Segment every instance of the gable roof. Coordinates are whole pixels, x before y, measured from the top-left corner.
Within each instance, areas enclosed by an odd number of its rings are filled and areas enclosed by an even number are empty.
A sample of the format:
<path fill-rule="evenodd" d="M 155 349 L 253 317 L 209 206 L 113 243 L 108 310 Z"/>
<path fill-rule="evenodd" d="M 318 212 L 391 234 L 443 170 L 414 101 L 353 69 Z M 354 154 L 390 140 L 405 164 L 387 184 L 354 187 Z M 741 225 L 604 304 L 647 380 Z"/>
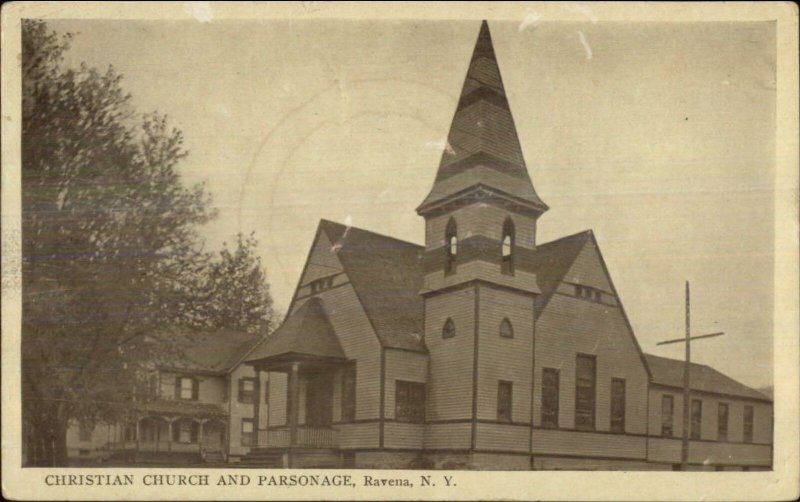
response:
<path fill-rule="evenodd" d="M 531 181 L 526 165 L 494 51 L 488 24 L 484 19 L 481 26 L 443 153 L 433 188 L 417 211 L 424 211 L 460 192 L 478 184 L 493 188 L 518 198 L 539 211 L 545 211 L 547 207 L 537 194 Z"/>
<path fill-rule="evenodd" d="M 156 361 L 156 365 L 161 368 L 182 371 L 192 371 L 223 374 L 233 370 L 247 353 L 264 338 L 262 334 L 254 334 L 227 329 L 222 329 L 203 331 L 197 331 L 184 329 L 167 330 L 155 336 L 156 343 L 165 345 L 165 350 L 160 361 Z"/>
<path fill-rule="evenodd" d="M 354 227 L 350 227 L 326 220 L 321 220 L 320 227 L 328 236 L 363 307 L 381 343 L 384 347 L 426 352 L 422 339 L 423 331 L 423 298 L 418 294 L 423 282 L 423 256 L 424 250 L 422 246 Z"/>
<path fill-rule="evenodd" d="M 316 297 L 312 297 L 286 319 L 277 330 L 262 343 L 248 356 L 247 360 L 252 361 L 290 354 L 299 354 L 308 356 L 345 359 L 345 354 L 341 346 L 321 300 Z"/>
<path fill-rule="evenodd" d="M 535 314 L 537 319 L 561 282 L 577 258 L 585 243 L 593 238 L 591 230 L 587 230 L 536 246 L 536 250 L 531 256 L 528 266 L 535 274 L 541 294 L 536 301 L 537 308 Z"/>
<path fill-rule="evenodd" d="M 733 379 L 713 368 L 703 364 L 691 363 L 691 388 L 698 391 L 735 396 L 764 401 L 772 401 L 768 396 Z M 649 354 L 645 355 L 652 372 L 652 383 L 657 384 L 682 388 L 683 382 L 684 361 Z"/>

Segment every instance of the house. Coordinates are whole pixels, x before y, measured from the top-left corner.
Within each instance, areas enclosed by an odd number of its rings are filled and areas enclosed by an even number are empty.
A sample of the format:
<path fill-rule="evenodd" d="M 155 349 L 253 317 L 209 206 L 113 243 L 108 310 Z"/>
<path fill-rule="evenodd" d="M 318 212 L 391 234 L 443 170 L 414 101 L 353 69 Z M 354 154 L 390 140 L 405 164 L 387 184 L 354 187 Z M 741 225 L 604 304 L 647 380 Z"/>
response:
<path fill-rule="evenodd" d="M 244 359 L 256 371 L 255 447 L 241 461 L 254 465 L 295 467 L 458 468 L 518 470 L 539 469 L 666 469 L 674 465 L 674 442 L 655 426 L 663 392 L 674 392 L 673 381 L 661 367 L 661 358 L 646 356 L 639 346 L 594 234 L 590 230 L 546 243 L 536 242 L 538 219 L 548 209 L 531 182 L 501 78 L 487 22 L 482 23 L 433 187 L 416 211 L 425 221 L 425 242 L 423 246 L 324 220 L 320 222 L 284 323 Z M 772 442 L 766 425 L 770 404 L 741 385 L 699 365 L 696 394 L 707 411 L 716 406 L 720 394 L 728 398 L 729 440 L 736 441 L 743 427 L 752 427 L 759 442 Z M 765 465 L 765 456 L 750 457 L 750 446 L 726 448 L 710 460 L 718 465 Z M 693 461 L 702 465 L 711 446 L 693 441 Z M 712 432 L 705 425 L 699 442 Z M 755 418 L 737 418 L 751 412 Z M 673 410 L 681 405 L 676 395 Z"/>
<path fill-rule="evenodd" d="M 75 422 L 69 426 L 67 440 L 69 457 L 73 463 L 83 460 L 88 462 L 131 463 L 145 462 L 167 464 L 210 462 L 235 462 L 248 452 L 253 438 L 254 392 L 257 387 L 252 367 L 242 364 L 242 360 L 255 348 L 264 336 L 228 330 L 216 330 L 205 332 L 181 332 L 160 334 L 160 340 L 175 351 L 154 366 L 147 376 L 150 399 L 132 405 L 129 419 L 107 423 Z"/>

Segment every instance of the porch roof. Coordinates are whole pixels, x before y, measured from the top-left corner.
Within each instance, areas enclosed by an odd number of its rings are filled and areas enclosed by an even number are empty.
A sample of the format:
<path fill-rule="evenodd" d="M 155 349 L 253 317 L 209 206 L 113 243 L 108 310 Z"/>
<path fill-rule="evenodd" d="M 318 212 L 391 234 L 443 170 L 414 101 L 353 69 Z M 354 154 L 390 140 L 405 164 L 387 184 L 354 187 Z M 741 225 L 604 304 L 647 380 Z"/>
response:
<path fill-rule="evenodd" d="M 227 416 L 227 412 L 223 407 L 216 404 L 184 400 L 157 400 L 138 404 L 137 409 L 140 413 L 154 415 L 187 416 L 201 418 L 222 417 Z"/>
<path fill-rule="evenodd" d="M 286 361 L 290 359 L 338 360 L 345 361 L 346 356 L 320 299 L 314 296 L 288 317 L 278 329 L 253 351 L 247 359 L 247 364 L 264 363 L 274 361 Z"/>

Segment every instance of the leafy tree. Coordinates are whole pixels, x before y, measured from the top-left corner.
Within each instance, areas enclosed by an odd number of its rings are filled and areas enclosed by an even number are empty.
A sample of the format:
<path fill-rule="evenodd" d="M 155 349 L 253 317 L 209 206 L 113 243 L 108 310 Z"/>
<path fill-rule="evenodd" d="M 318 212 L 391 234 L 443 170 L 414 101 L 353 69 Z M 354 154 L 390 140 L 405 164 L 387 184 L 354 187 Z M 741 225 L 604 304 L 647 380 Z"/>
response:
<path fill-rule="evenodd" d="M 191 287 L 191 291 L 200 291 L 194 297 L 195 307 L 191 309 L 197 325 L 206 328 L 224 328 L 255 333 L 269 333 L 274 325 L 274 316 L 268 281 L 260 260 L 256 253 L 258 243 L 253 233 L 246 237 L 240 232 L 236 237 L 235 249 L 229 250 L 227 242 L 216 260 L 209 260 L 205 272 L 197 275 L 201 283 Z"/>
<path fill-rule="evenodd" d="M 63 54 L 69 47 L 71 35 L 59 36 L 40 21 L 25 20 L 22 27 L 22 250 L 23 304 L 22 349 L 23 419 L 28 430 L 27 455 L 35 461 L 58 465 L 66 464 L 66 432 L 69 420 L 107 418 L 123 413 L 134 396 L 137 376 L 154 354 L 146 336 L 163 326 L 186 319 L 194 303 L 183 284 L 207 267 L 196 228 L 214 216 L 204 185 L 184 187 L 175 167 L 186 155 L 180 130 L 169 128 L 165 117 L 155 114 L 139 115 L 131 107 L 130 96 L 121 89 L 121 76 L 111 67 L 102 73 L 83 64 L 79 69 L 63 68 Z"/>

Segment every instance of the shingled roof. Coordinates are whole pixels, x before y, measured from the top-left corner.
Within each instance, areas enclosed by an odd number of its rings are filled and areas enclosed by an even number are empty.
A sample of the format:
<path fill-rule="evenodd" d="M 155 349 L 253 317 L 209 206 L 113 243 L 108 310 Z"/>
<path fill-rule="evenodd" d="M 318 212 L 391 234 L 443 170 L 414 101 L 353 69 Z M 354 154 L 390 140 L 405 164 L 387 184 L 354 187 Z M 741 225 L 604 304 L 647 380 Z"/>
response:
<path fill-rule="evenodd" d="M 163 361 L 157 361 L 158 366 L 167 369 L 187 371 L 196 371 L 208 373 L 226 373 L 232 370 L 253 347 L 262 339 L 263 335 L 225 329 L 205 331 L 182 329 L 166 330 L 153 338 L 165 347 Z"/>
<path fill-rule="evenodd" d="M 691 388 L 695 390 L 718 394 L 723 394 L 770 402 L 772 401 L 769 397 L 733 379 L 711 367 L 703 364 L 691 363 Z M 644 354 L 652 373 L 652 383 L 679 388 L 683 388 L 683 379 L 684 361 L 648 354 Z"/>
<path fill-rule="evenodd" d="M 359 299 L 383 346 L 422 352 L 426 351 L 422 338 L 423 332 L 423 298 L 418 294 L 423 282 L 423 247 L 418 245 L 365 230 L 347 226 L 323 219 L 319 225 L 330 239 Z"/>
<path fill-rule="evenodd" d="M 248 356 L 247 361 L 262 360 L 292 354 L 316 357 L 342 359 L 346 357 L 324 308 L 322 300 L 316 297 L 312 297 L 288 317 L 280 327 Z"/>
<path fill-rule="evenodd" d="M 417 211 L 424 211 L 458 193 L 477 185 L 492 188 L 517 198 L 540 211 L 545 211 L 547 207 L 537 194 L 530 179 L 500 73 L 487 22 L 483 21 L 476 43 L 442 157 L 433 188 Z"/>

